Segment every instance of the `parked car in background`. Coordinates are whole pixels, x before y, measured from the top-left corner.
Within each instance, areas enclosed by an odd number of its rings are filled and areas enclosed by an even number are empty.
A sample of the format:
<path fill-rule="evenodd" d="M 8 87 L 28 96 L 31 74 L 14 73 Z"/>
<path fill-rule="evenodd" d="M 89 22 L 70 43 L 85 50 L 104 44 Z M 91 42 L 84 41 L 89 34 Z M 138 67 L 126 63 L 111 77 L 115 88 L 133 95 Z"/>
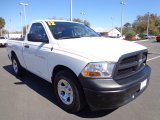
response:
<path fill-rule="evenodd" d="M 140 34 L 136 34 L 135 36 L 136 40 L 137 40 L 141 39 L 139 35 Z"/>
<path fill-rule="evenodd" d="M 145 34 L 144 37 L 144 39 L 155 39 L 155 36 L 151 35 L 149 35 Z"/>
<path fill-rule="evenodd" d="M 159 42 L 160 42 L 160 35 L 156 37 L 156 41 Z"/>
<path fill-rule="evenodd" d="M 0 46 L 6 46 L 7 40 L 5 37 L 0 37 Z"/>

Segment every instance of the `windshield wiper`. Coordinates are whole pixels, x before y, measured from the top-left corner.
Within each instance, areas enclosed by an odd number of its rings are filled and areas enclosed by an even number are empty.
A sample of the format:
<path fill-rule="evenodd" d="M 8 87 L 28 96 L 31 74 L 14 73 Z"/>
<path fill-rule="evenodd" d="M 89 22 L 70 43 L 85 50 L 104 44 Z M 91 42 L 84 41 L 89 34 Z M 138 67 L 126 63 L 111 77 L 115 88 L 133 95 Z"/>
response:
<path fill-rule="evenodd" d="M 77 38 L 81 38 L 81 36 L 71 36 L 67 37 L 61 37 L 57 39 L 68 39 Z"/>

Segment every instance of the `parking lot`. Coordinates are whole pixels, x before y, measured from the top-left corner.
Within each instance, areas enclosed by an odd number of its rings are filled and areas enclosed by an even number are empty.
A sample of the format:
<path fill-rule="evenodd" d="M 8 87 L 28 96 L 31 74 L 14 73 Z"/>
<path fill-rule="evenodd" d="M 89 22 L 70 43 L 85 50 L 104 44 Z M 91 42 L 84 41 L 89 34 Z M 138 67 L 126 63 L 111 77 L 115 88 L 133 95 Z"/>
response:
<path fill-rule="evenodd" d="M 149 85 L 145 92 L 135 100 L 128 104 L 122 107 L 115 110 L 111 110 L 99 111 L 93 112 L 87 109 L 83 111 L 76 114 L 70 114 L 66 112 L 57 106 L 54 100 L 52 89 L 52 85 L 43 80 L 36 76 L 30 73 L 26 73 L 26 76 L 22 78 L 16 78 L 13 74 L 11 63 L 7 57 L 7 52 L 5 48 L 1 47 L 0 50 L 0 120 L 70 120 L 89 119 L 91 118 L 99 120 L 160 120 L 160 43 L 158 43 L 154 40 L 147 40 L 143 41 L 136 42 L 147 47 L 148 47 L 149 51 L 147 63 L 152 68 L 152 72 Z"/>

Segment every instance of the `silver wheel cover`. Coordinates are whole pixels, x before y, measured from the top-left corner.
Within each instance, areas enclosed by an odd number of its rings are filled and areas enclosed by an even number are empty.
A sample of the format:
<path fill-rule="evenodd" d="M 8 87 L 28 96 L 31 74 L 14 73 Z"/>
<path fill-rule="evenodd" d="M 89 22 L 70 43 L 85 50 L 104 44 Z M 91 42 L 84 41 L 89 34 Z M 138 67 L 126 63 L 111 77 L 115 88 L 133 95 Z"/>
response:
<path fill-rule="evenodd" d="M 73 100 L 73 90 L 71 86 L 66 80 L 62 79 L 60 80 L 59 81 L 57 87 L 57 89 L 59 97 L 64 104 L 68 105 L 72 104 Z"/>
<path fill-rule="evenodd" d="M 12 62 L 13 66 L 13 68 L 16 74 L 18 71 L 18 66 L 16 60 L 13 60 L 13 64 Z"/>

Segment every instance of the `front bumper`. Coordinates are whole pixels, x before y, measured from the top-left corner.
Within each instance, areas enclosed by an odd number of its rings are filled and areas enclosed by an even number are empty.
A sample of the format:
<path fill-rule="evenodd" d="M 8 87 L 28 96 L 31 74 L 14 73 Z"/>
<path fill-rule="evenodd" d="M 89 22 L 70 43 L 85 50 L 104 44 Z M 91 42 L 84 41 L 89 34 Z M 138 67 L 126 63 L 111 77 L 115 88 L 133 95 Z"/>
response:
<path fill-rule="evenodd" d="M 6 46 L 6 43 L 0 43 L 0 46 Z"/>
<path fill-rule="evenodd" d="M 81 82 L 83 87 L 86 100 L 91 109 L 93 110 L 110 109 L 117 108 L 126 104 L 133 100 L 138 96 L 145 90 L 149 83 L 150 75 L 151 71 L 150 67 L 146 65 L 146 67 L 140 72 L 132 76 L 118 80 L 119 81 L 116 81 L 112 79 L 97 79 L 85 78 L 81 76 L 79 78 Z M 123 81 L 127 81 L 127 83 L 125 82 Z"/>

